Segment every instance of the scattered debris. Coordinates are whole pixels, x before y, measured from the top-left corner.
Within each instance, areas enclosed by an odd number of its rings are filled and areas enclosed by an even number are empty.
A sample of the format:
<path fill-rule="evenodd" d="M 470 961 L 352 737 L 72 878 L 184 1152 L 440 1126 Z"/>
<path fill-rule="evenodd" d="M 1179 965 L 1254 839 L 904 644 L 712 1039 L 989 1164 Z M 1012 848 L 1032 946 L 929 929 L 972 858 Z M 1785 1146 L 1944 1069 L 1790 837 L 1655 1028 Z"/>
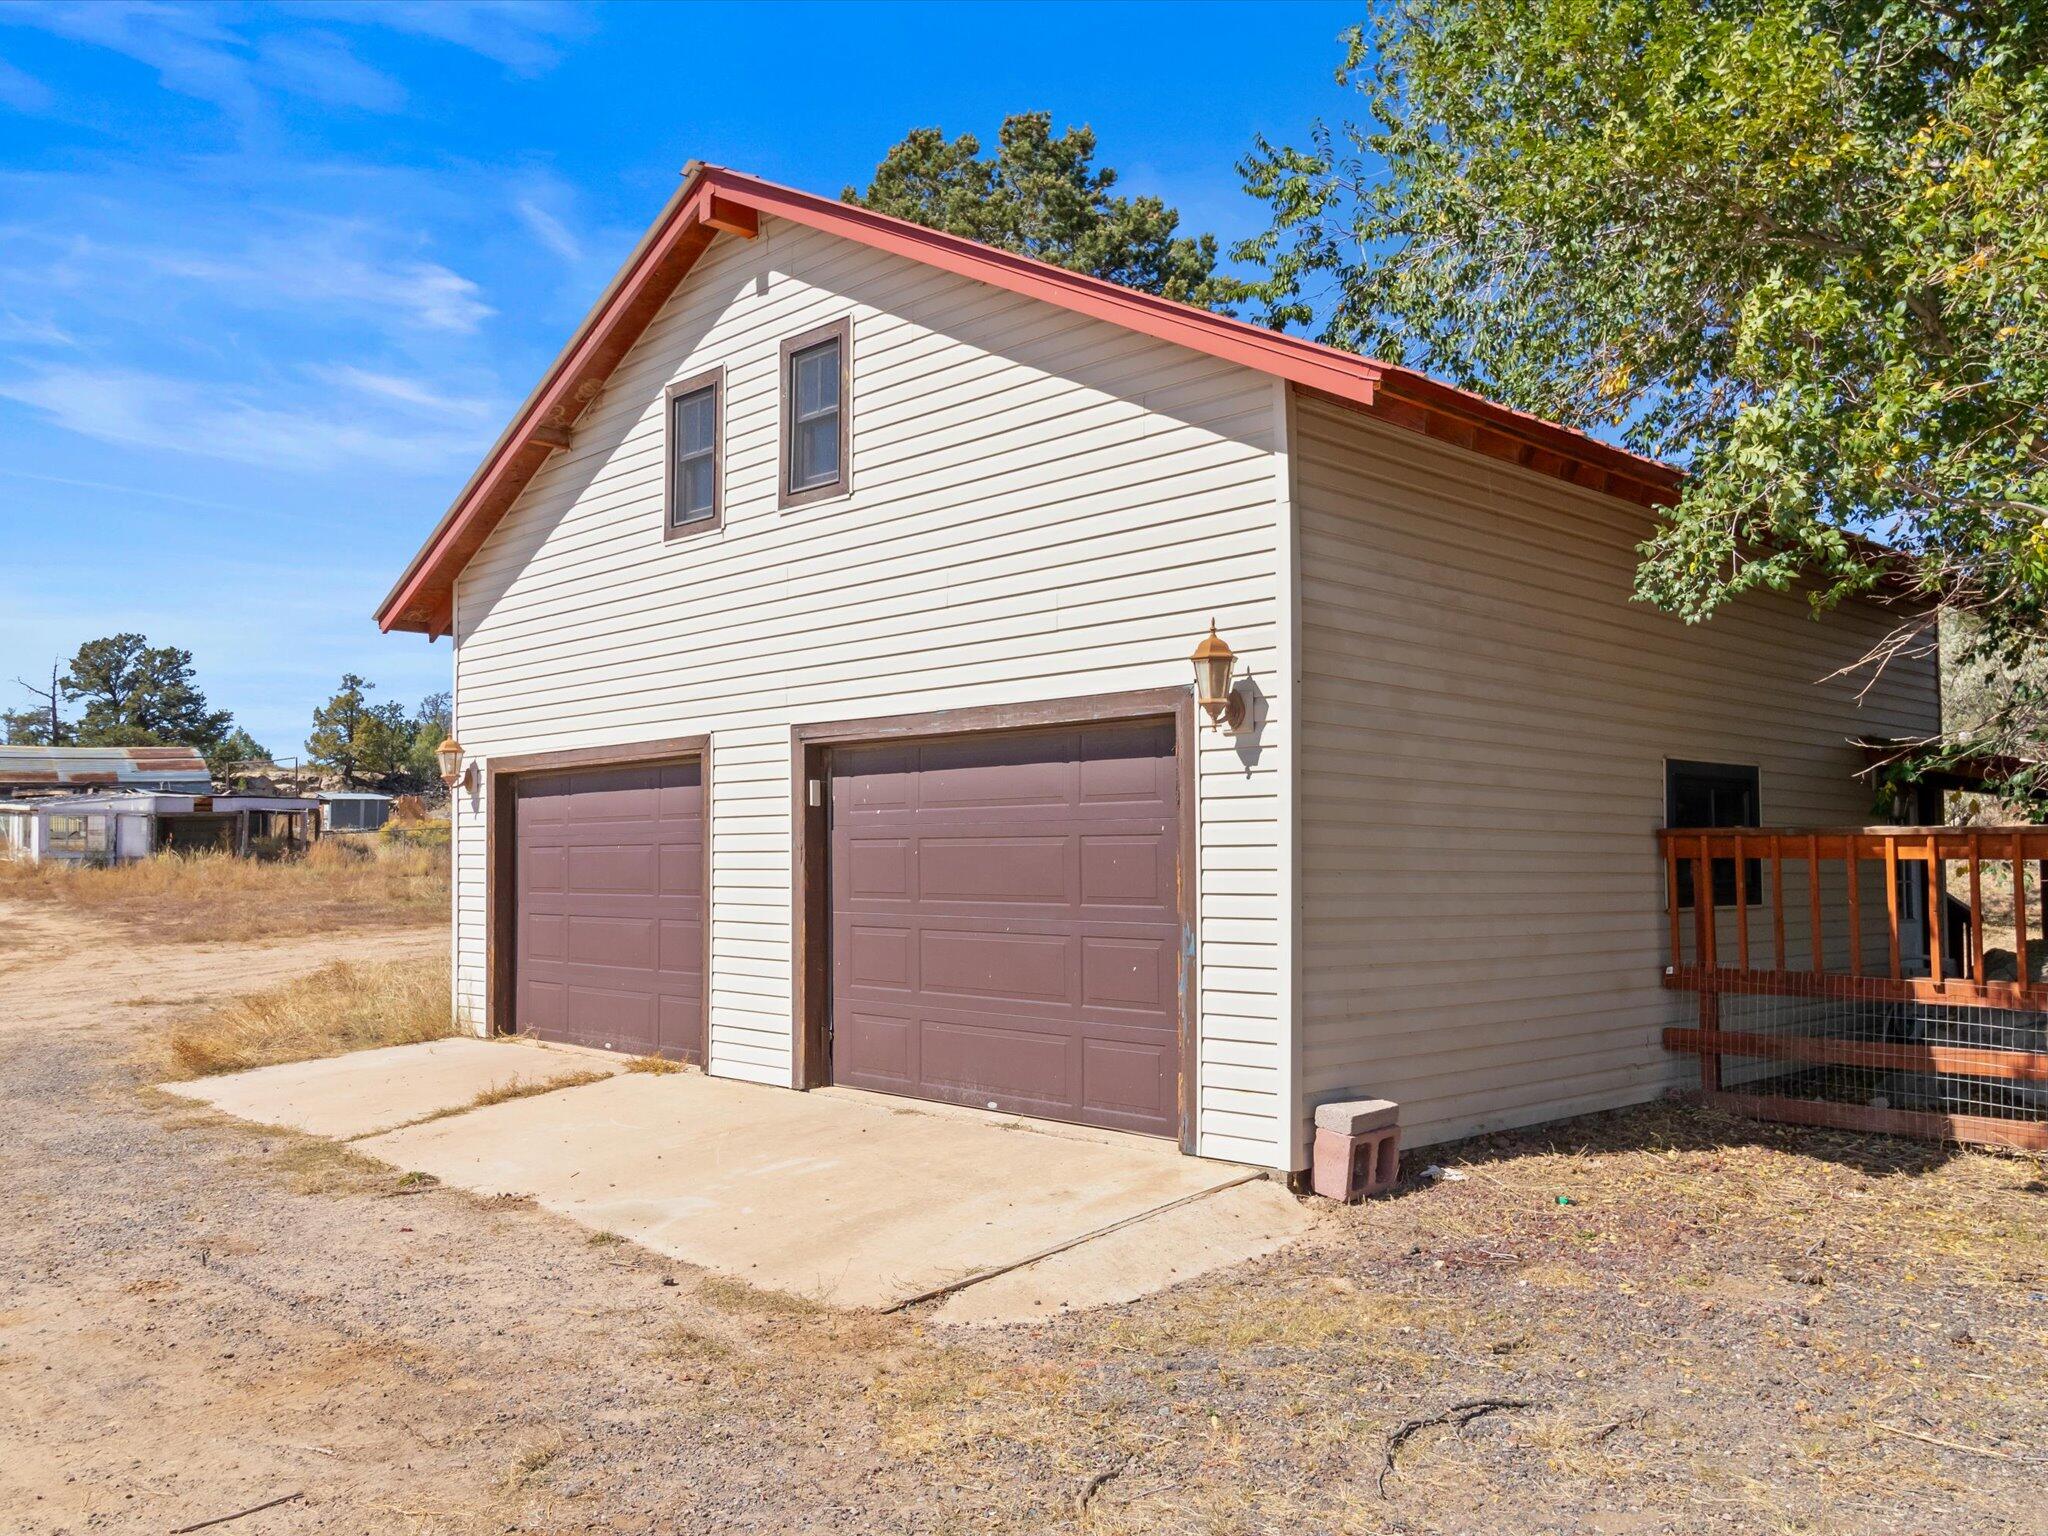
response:
<path fill-rule="evenodd" d="M 1396 1468 L 1397 1453 L 1406 1442 L 1423 1429 L 1448 1424 L 1460 1430 L 1476 1419 L 1497 1412 L 1535 1407 L 1529 1399 L 1483 1398 L 1459 1403 L 1436 1414 L 1406 1421 L 1388 1437 L 1377 1483 L 1378 1491 L 1382 1497 L 1386 1496 L 1385 1484 Z"/>
<path fill-rule="evenodd" d="M 2048 1459 L 2039 1457 L 2018 1455 L 2012 1452 L 1989 1447 L 1981 1447 L 1943 1439 L 1900 1426 L 1874 1421 L 1872 1427 L 1881 1432 L 1911 1439 L 1941 1448 L 1962 1453 L 2010 1461 L 2033 1462 Z"/>
<path fill-rule="evenodd" d="M 1470 1178 L 1466 1173 L 1439 1165 L 1433 1164 L 1423 1170 L 1422 1177 L 1429 1182 L 1446 1182 L 1453 1183 L 1466 1181 Z"/>
<path fill-rule="evenodd" d="M 227 1514 L 177 1528 L 169 1536 L 187 1536 L 192 1533 L 231 1522 L 302 1499 L 304 1493 L 296 1491 L 259 1504 Z"/>
<path fill-rule="evenodd" d="M 1084 1513 L 1092 1499 L 1109 1483 L 1122 1474 L 1132 1463 L 1134 1456 L 1128 1454 L 1117 1463 L 1092 1477 L 1077 1496 L 1076 1514 Z"/>

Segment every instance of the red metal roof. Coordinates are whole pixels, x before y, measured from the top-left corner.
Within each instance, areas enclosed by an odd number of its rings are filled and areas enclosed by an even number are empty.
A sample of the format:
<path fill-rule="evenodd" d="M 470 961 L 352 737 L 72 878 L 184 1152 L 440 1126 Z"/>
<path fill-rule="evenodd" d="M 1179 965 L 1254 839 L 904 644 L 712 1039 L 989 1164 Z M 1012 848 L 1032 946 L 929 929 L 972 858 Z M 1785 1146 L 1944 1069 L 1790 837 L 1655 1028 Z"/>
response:
<path fill-rule="evenodd" d="M 0 790 L 14 788 L 159 787 L 208 791 L 211 782 L 208 767 L 197 749 L 186 747 L 63 747 L 0 745 Z"/>
<path fill-rule="evenodd" d="M 1672 467 L 1430 379 L 1415 370 L 1352 354 L 1137 291 L 909 222 L 713 166 L 694 167 L 377 610 L 379 627 L 442 634 L 449 628 L 453 581 L 552 451 L 566 445 L 568 430 L 715 236 L 751 237 L 766 213 L 1258 370 L 1378 419 L 1647 506 L 1673 501 L 1681 475 Z"/>

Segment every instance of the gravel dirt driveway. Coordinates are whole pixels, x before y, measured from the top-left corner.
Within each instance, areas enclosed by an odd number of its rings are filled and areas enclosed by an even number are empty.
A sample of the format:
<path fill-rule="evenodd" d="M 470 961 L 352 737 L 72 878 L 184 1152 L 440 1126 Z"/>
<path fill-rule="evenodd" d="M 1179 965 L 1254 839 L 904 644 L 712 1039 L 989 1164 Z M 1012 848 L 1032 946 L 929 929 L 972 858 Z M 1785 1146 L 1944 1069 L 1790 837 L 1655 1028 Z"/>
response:
<path fill-rule="evenodd" d="M 1535 1532 L 2048 1530 L 2039 1491 L 2048 1475 L 2048 1184 L 2038 1163 L 1763 1128 L 1665 1106 L 1445 1150 L 1470 1176 L 1327 1218 L 1289 1252 L 1109 1312 L 990 1332 L 940 1329 L 926 1317 L 833 1313 L 726 1284 L 512 1202 L 482 1202 L 370 1164 L 329 1143 L 242 1126 L 145 1088 L 130 1061 L 136 1040 L 183 1008 L 346 958 L 403 957 L 442 942 L 419 932 L 256 946 L 119 945 L 56 908 L 0 909 L 0 1532 L 169 1532 L 284 1499 L 212 1530 L 235 1536 L 314 1532 Z"/>

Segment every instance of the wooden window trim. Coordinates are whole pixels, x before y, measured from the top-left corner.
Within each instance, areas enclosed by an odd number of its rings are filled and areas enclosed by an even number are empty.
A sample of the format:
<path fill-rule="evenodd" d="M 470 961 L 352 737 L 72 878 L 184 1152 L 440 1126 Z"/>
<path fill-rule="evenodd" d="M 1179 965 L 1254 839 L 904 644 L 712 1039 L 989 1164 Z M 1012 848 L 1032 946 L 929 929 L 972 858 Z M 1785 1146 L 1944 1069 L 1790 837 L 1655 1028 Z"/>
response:
<path fill-rule="evenodd" d="M 852 330 L 850 314 L 782 341 L 778 365 L 778 507 L 785 510 L 851 495 Z M 839 473 L 836 480 L 798 491 L 790 489 L 794 462 L 795 409 L 791 384 L 793 355 L 830 340 L 838 340 L 840 368 L 839 444 Z"/>
<path fill-rule="evenodd" d="M 725 458 L 725 369 L 720 365 L 668 385 L 663 394 L 663 451 L 664 485 L 662 501 L 663 535 L 665 541 L 693 537 L 722 528 L 726 499 L 724 488 Z M 711 515 L 680 524 L 675 521 L 677 495 L 676 444 L 674 437 L 674 406 L 677 399 L 709 387 L 713 392 L 714 427 L 712 455 L 713 502 Z"/>

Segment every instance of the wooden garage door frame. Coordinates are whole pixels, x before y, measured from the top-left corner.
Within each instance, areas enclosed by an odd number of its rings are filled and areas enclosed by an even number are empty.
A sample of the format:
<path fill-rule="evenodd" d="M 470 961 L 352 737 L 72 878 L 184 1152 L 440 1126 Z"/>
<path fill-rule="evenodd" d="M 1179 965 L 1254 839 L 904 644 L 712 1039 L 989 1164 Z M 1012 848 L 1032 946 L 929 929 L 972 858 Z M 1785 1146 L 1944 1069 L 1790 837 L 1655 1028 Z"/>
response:
<path fill-rule="evenodd" d="M 792 727 L 793 931 L 793 1085 L 804 1090 L 831 1083 L 830 1035 L 831 985 L 827 940 L 830 933 L 829 835 L 824 793 L 813 806 L 808 785 L 828 780 L 831 747 L 1075 725 L 1171 720 L 1179 791 L 1176 902 L 1182 933 L 1178 996 L 1178 1143 L 1183 1152 L 1194 1154 L 1198 969 L 1197 964 L 1195 718 L 1192 688 L 1170 687 L 1043 701 L 796 725 Z"/>
<path fill-rule="evenodd" d="M 694 760 L 699 762 L 704 829 L 703 1018 L 706 1062 L 709 1058 L 710 1031 L 712 902 L 711 861 L 712 752 L 710 735 L 694 735 L 638 743 L 489 757 L 485 774 L 487 816 L 486 879 L 489 896 L 486 935 L 487 992 L 486 1023 L 490 1035 L 510 1034 L 515 1017 L 516 953 L 516 781 L 523 776 L 575 768 L 628 767 Z"/>

